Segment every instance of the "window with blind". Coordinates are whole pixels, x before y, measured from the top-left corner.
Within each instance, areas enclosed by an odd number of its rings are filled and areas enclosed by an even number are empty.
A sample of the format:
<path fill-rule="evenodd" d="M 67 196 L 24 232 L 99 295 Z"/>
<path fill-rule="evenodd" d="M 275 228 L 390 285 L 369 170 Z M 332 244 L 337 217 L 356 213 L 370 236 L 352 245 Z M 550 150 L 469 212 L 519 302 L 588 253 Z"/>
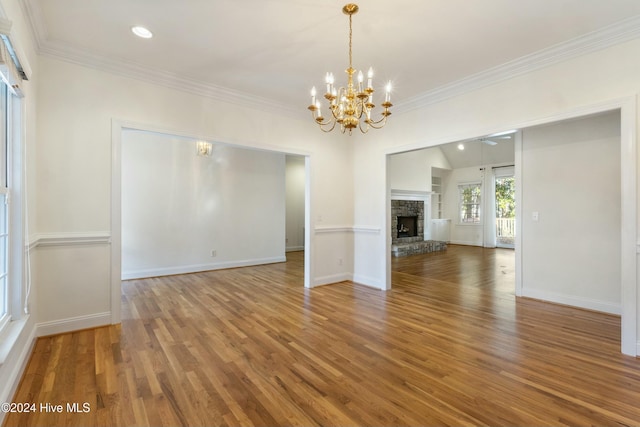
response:
<path fill-rule="evenodd" d="M 458 184 L 459 198 L 459 224 L 481 224 L 481 182 L 475 182 L 471 183 Z"/>

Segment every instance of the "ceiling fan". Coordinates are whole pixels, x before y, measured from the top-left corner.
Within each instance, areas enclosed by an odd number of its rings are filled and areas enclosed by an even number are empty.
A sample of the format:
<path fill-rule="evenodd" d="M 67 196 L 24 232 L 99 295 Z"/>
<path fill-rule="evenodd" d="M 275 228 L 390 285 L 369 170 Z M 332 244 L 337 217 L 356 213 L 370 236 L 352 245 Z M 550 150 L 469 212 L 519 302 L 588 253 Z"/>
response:
<path fill-rule="evenodd" d="M 481 142 L 491 146 L 494 146 L 498 144 L 498 140 L 507 140 L 512 139 L 513 135 L 518 131 L 516 130 L 510 130 L 493 134 L 477 139 Z"/>
<path fill-rule="evenodd" d="M 508 140 L 513 138 L 513 134 L 515 134 L 518 130 L 509 130 L 502 132 L 496 133 L 483 137 L 465 141 L 460 142 L 457 146 L 458 150 L 464 150 L 465 146 L 464 142 L 473 142 L 478 141 L 490 146 L 494 146 L 498 144 L 498 140 Z"/>

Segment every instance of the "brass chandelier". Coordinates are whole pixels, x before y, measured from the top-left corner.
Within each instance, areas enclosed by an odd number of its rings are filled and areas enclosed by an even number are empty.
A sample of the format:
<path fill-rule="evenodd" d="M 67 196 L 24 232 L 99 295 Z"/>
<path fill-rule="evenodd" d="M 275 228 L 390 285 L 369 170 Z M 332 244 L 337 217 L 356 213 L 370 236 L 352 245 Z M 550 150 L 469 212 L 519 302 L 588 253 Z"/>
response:
<path fill-rule="evenodd" d="M 385 125 L 387 117 L 392 113 L 388 109 L 394 105 L 390 102 L 391 82 L 386 85 L 385 100 L 381 105 L 383 109 L 381 116 L 377 121 L 372 119 L 372 110 L 376 107 L 373 103 L 373 96 L 374 90 L 372 86 L 373 74 L 373 69 L 369 68 L 367 76 L 367 83 L 365 87 L 363 71 L 359 71 L 357 78 L 357 87 L 354 83 L 354 75 L 356 71 L 352 66 L 352 16 L 359 11 L 358 5 L 349 3 L 342 8 L 343 13 L 349 16 L 349 67 L 345 70 L 348 76 L 347 86 L 336 89 L 334 85 L 334 78 L 333 73 L 327 73 L 325 78 L 326 90 L 324 97 L 329 103 L 328 107 L 330 114 L 326 120 L 322 115 L 321 102 L 316 96 L 316 87 L 311 88 L 311 103 L 308 108 L 311 112 L 314 119 L 322 131 L 330 132 L 338 125 L 342 133 L 348 131 L 350 135 L 354 128 L 359 128 L 362 133 L 367 133 L 370 128 L 379 129 Z"/>

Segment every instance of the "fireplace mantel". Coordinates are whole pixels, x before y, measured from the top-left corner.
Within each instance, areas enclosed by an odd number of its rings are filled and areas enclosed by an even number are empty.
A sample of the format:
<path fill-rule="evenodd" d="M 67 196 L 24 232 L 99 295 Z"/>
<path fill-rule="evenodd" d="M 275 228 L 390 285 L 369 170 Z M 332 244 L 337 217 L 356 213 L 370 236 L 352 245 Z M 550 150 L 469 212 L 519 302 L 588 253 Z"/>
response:
<path fill-rule="evenodd" d="M 428 199 L 434 193 L 431 191 L 421 191 L 405 190 L 401 190 L 391 189 L 391 200 L 405 200 L 424 201 Z"/>

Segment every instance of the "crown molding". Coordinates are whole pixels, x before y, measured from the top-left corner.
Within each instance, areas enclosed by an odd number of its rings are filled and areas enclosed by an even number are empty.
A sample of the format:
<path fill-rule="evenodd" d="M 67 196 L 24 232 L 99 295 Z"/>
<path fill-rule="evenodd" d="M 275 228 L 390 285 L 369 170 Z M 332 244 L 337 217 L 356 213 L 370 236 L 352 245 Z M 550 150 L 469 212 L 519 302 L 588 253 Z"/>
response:
<path fill-rule="evenodd" d="M 245 107 L 271 112 L 275 110 L 297 118 L 303 114 L 289 105 L 274 102 L 270 100 L 227 88 L 186 78 L 161 70 L 145 67 L 136 63 L 99 56 L 83 49 L 77 49 L 61 42 L 40 40 L 39 47 L 39 54 L 51 57 L 75 64 L 146 82 L 189 93 Z"/>
<path fill-rule="evenodd" d="M 41 41 L 49 39 L 41 10 L 33 0 L 26 0 L 19 2 L 21 6 L 23 14 L 24 14 L 31 30 L 32 36 L 37 52 L 39 52 L 41 48 Z"/>
<path fill-rule="evenodd" d="M 232 89 L 186 78 L 164 71 L 145 67 L 139 64 L 96 55 L 85 49 L 79 49 L 58 41 L 50 40 L 41 11 L 35 0 L 23 0 L 21 4 L 30 24 L 37 51 L 41 55 L 53 57 L 68 62 L 194 94 L 241 106 L 270 112 L 277 111 L 291 117 L 300 118 L 305 112 L 286 104 L 277 102 Z M 394 114 L 400 114 L 412 111 L 540 69 L 583 55 L 610 47 L 640 37 L 640 15 L 617 22 L 601 29 L 533 53 L 453 82 L 438 87 L 397 103 L 394 109 Z"/>
<path fill-rule="evenodd" d="M 533 53 L 467 77 L 433 89 L 399 103 L 395 109 L 394 113 L 404 113 L 430 105 L 519 76 L 580 56 L 610 47 L 640 37 L 640 16 L 635 16 L 601 29 Z"/>
<path fill-rule="evenodd" d="M 189 93 L 210 98 L 244 107 L 272 112 L 275 110 L 288 116 L 296 118 L 306 116 L 306 112 L 287 104 L 275 102 L 271 100 L 228 88 L 190 79 L 165 71 L 143 66 L 134 62 L 97 55 L 86 49 L 77 48 L 49 38 L 42 12 L 35 0 L 26 0 L 21 3 L 31 28 L 38 54 L 51 57 L 75 64 L 151 83 Z"/>

